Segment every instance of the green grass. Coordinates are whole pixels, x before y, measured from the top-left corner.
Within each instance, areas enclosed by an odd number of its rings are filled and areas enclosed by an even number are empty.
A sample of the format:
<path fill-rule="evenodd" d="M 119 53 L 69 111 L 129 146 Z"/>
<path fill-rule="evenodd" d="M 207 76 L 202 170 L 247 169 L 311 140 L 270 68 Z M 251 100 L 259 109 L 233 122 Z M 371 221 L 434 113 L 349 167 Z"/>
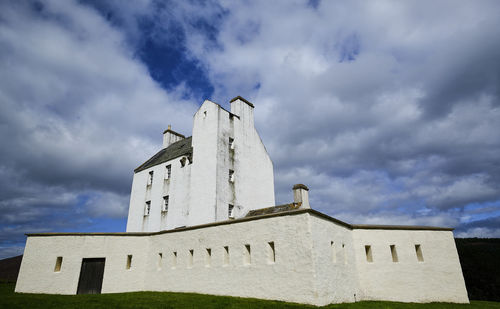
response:
<path fill-rule="evenodd" d="M 14 283 L 0 283 L 0 308 L 99 308 L 215 308 L 286 308 L 316 308 L 318 307 L 290 303 L 243 298 L 215 296 L 187 293 L 153 292 L 143 292 L 112 294 L 90 295 L 70 295 L 24 294 L 14 293 Z M 469 305 L 465 305 L 442 303 L 421 304 L 388 302 L 362 302 L 351 304 L 330 305 L 322 308 L 376 309 L 408 308 L 433 308 L 437 309 L 458 308 L 483 309 L 496 308 L 500 309 L 500 303 L 494 302 L 474 301 Z"/>

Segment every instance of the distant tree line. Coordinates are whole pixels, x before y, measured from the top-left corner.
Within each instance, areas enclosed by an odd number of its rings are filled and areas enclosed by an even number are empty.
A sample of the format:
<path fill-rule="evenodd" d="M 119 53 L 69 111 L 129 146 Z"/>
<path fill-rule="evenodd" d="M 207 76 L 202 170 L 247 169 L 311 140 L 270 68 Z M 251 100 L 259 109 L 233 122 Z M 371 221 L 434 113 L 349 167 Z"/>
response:
<path fill-rule="evenodd" d="M 456 238 L 455 240 L 465 281 L 470 300 L 477 300 L 500 301 L 500 238 Z"/>

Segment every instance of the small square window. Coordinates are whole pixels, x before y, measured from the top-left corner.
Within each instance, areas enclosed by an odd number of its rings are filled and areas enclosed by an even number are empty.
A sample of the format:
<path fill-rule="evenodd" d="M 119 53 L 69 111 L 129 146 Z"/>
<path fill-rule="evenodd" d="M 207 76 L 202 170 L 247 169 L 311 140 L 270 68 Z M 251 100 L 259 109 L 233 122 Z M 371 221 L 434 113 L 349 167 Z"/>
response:
<path fill-rule="evenodd" d="M 229 141 L 229 148 L 230 150 L 234 150 L 234 138 L 231 138 L 230 136 Z"/>
<path fill-rule="evenodd" d="M 148 176 L 148 180 L 147 185 L 150 186 L 152 185 L 153 181 L 153 176 L 154 172 L 152 171 L 150 171 Z"/>
<path fill-rule="evenodd" d="M 223 265 L 229 265 L 230 259 L 229 251 L 229 247 L 228 246 L 224 246 L 224 252 L 223 261 Z"/>
<path fill-rule="evenodd" d="M 244 254 L 244 265 L 250 265 L 251 263 L 251 248 L 249 244 L 247 244 L 243 247 L 245 247 Z"/>
<path fill-rule="evenodd" d="M 276 262 L 275 247 L 274 242 L 268 242 L 268 263 L 274 263 Z"/>
<path fill-rule="evenodd" d="M 151 201 L 146 201 L 145 203 L 144 216 L 149 216 L 151 208 Z"/>
<path fill-rule="evenodd" d="M 169 202 L 169 195 L 165 196 L 163 198 L 162 212 L 168 212 Z"/>
<path fill-rule="evenodd" d="M 131 269 L 132 263 L 132 255 L 127 255 L 127 261 L 126 268 L 127 270 Z"/>
<path fill-rule="evenodd" d="M 228 174 L 229 178 L 229 182 L 234 182 L 234 170 L 229 170 L 229 176 Z"/>
<path fill-rule="evenodd" d="M 57 257 L 55 266 L 54 271 L 55 272 L 59 272 L 61 271 L 62 263 L 63 258 L 61 257 Z"/>
<path fill-rule="evenodd" d="M 419 262 L 423 262 L 424 260 L 422 251 L 421 246 L 420 244 L 416 244 L 415 246 L 416 256 L 417 254 L 417 259 Z"/>
<path fill-rule="evenodd" d="M 234 205 L 230 204 L 228 206 L 228 218 L 234 218 Z"/>
<path fill-rule="evenodd" d="M 167 180 L 171 178 L 171 165 L 167 165 L 166 168 L 165 175 L 165 179 L 167 179 Z"/>
<path fill-rule="evenodd" d="M 372 250 L 370 245 L 365 245 L 365 250 L 366 258 L 367 262 L 371 263 L 372 261 L 373 263 Z"/>
<path fill-rule="evenodd" d="M 393 263 L 394 262 L 398 262 L 398 257 L 396 247 L 395 245 L 390 245 L 390 249 Z"/>

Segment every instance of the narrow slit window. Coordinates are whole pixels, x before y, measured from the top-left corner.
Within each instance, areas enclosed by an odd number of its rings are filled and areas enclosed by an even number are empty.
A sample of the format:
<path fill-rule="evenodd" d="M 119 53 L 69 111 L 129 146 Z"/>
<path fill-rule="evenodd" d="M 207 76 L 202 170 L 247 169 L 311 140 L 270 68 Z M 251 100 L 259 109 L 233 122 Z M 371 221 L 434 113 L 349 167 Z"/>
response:
<path fill-rule="evenodd" d="M 148 186 L 152 185 L 153 181 L 153 176 L 154 172 L 152 171 L 150 171 L 148 176 L 148 180 L 147 184 Z"/>
<path fill-rule="evenodd" d="M 344 243 L 342 243 L 343 259 L 344 257 L 344 264 L 347 264 L 348 263 L 347 256 L 346 247 Z"/>
<path fill-rule="evenodd" d="M 249 244 L 247 244 L 245 245 L 244 256 L 244 264 L 246 265 L 250 265 L 251 263 L 251 248 Z"/>
<path fill-rule="evenodd" d="M 390 249 L 393 263 L 394 262 L 398 262 L 398 257 L 396 247 L 395 245 L 390 245 Z"/>
<path fill-rule="evenodd" d="M 229 148 L 230 150 L 234 150 L 234 138 L 231 138 L 230 136 L 229 141 Z"/>
<path fill-rule="evenodd" d="M 163 212 L 168 212 L 169 204 L 169 195 L 167 195 L 163 197 L 162 213 Z"/>
<path fill-rule="evenodd" d="M 228 218 L 234 218 L 234 205 L 230 204 L 228 206 Z"/>
<path fill-rule="evenodd" d="M 415 247 L 415 248 L 417 259 L 419 262 L 423 262 L 424 260 L 422 251 L 421 246 L 420 244 L 416 244 Z"/>
<path fill-rule="evenodd" d="M 369 245 L 365 245 L 365 250 L 366 258 L 367 262 L 373 262 L 372 251 L 371 246 Z"/>
<path fill-rule="evenodd" d="M 145 203 L 144 216 L 149 216 L 151 208 L 151 201 L 146 201 Z"/>
<path fill-rule="evenodd" d="M 127 259 L 126 268 L 127 270 L 131 269 L 132 263 L 132 255 L 127 255 Z"/>
<path fill-rule="evenodd" d="M 271 263 L 275 263 L 276 259 L 275 252 L 275 247 L 274 242 L 268 242 L 268 262 Z"/>
<path fill-rule="evenodd" d="M 54 271 L 55 272 L 59 272 L 61 271 L 62 263 L 63 258 L 60 256 L 61 257 L 57 257 L 55 266 Z"/>
<path fill-rule="evenodd" d="M 175 250 L 172 254 L 172 266 L 170 267 L 175 268 L 176 268 L 177 264 L 177 253 Z"/>
<path fill-rule="evenodd" d="M 188 267 L 192 267 L 193 266 L 194 256 L 194 251 L 192 248 L 190 251 L 189 249 L 188 263 Z"/>
<path fill-rule="evenodd" d="M 224 246 L 224 252 L 223 261 L 223 265 L 229 265 L 230 259 L 229 252 L 229 248 L 228 246 Z"/>
<path fill-rule="evenodd" d="M 158 269 L 161 269 L 162 267 L 163 256 L 162 253 L 158 253 Z"/>
<path fill-rule="evenodd" d="M 171 165 L 168 165 L 166 166 L 165 179 L 167 179 L 167 180 L 171 178 Z"/>
<path fill-rule="evenodd" d="M 234 182 L 234 170 L 229 170 L 229 175 L 228 173 L 229 178 L 229 182 Z"/>
<path fill-rule="evenodd" d="M 331 259 L 332 263 L 336 263 L 336 253 L 334 240 L 333 242 L 332 240 L 330 246 L 332 247 L 330 248 L 331 252 Z"/>
<path fill-rule="evenodd" d="M 211 265 L 211 261 L 212 253 L 210 248 L 206 248 L 206 249 L 205 266 L 210 267 Z"/>

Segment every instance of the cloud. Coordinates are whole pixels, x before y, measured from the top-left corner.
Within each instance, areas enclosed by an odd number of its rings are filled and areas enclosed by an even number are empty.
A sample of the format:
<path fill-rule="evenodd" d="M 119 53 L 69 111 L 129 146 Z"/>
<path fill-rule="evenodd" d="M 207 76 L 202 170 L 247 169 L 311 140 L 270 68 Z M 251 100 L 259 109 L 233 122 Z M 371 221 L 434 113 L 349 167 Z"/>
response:
<path fill-rule="evenodd" d="M 315 2 L 274 2 L 256 1 L 249 3 L 222 2 L 212 6 L 204 21 L 212 21 L 217 29 L 211 30 L 184 25 L 187 51 L 202 62 L 215 89 L 214 96 L 220 103 L 239 93 L 256 103 L 256 124 L 275 164 L 277 200 L 284 203 L 291 199 L 290 187 L 297 182 L 309 184 L 312 206 L 331 214 L 343 213 L 353 218 L 360 214 L 380 217 L 382 223 L 395 223 L 387 213 L 398 214 L 426 213 L 425 220 L 438 223 L 459 225 L 470 203 L 490 203 L 500 200 L 500 160 L 496 154 L 500 151 L 499 67 L 500 56 L 498 9 L 498 4 L 491 1 L 479 2 L 469 1 L 458 7 L 447 1 L 440 1 L 432 6 L 425 6 L 418 2 L 403 3 L 392 1 L 338 3 L 329 1 Z M 182 8 L 182 15 L 199 16 L 200 7 L 190 4 Z M 434 219 L 451 216 L 450 220 Z"/>
<path fill-rule="evenodd" d="M 88 222 L 85 218 L 125 218 L 128 208 L 128 200 L 133 168 L 157 151 L 161 140 L 161 132 L 170 122 L 177 130 L 189 134 L 192 115 L 198 103 L 189 98 L 188 91 L 181 85 L 167 92 L 152 79 L 145 65 L 135 58 L 134 51 L 123 34 L 111 25 L 94 9 L 74 1 L 45 1 L 43 2 L 5 2 L 0 5 L 0 63 L 3 68 L 0 72 L 0 139 L 2 143 L 0 170 L 1 177 L 0 226 L 3 236 L 1 242 L 20 243 L 27 232 L 77 229 Z"/>
<path fill-rule="evenodd" d="M 299 182 L 309 186 L 312 207 L 352 223 L 441 225 L 457 227 L 457 235 L 495 235 L 500 197 L 500 82 L 499 4 L 494 1 L 464 1 L 459 7 L 452 1 L 439 1 L 430 6 L 417 1 L 336 2 L 332 1 L 168 2 L 151 0 L 126 3 L 119 1 L 77 1 L 12 2 L 0 4 L 0 140 L 3 146 L 0 152 L 0 228 L 9 246 L 20 246 L 25 231 L 78 230 L 103 218 L 124 218 L 133 169 L 160 148 L 160 133 L 170 122 L 177 131 L 190 135 L 193 113 L 204 95 L 228 108 L 229 99 L 240 94 L 255 103 L 256 126 L 274 162 L 277 203 L 290 202 L 292 185 Z"/>

